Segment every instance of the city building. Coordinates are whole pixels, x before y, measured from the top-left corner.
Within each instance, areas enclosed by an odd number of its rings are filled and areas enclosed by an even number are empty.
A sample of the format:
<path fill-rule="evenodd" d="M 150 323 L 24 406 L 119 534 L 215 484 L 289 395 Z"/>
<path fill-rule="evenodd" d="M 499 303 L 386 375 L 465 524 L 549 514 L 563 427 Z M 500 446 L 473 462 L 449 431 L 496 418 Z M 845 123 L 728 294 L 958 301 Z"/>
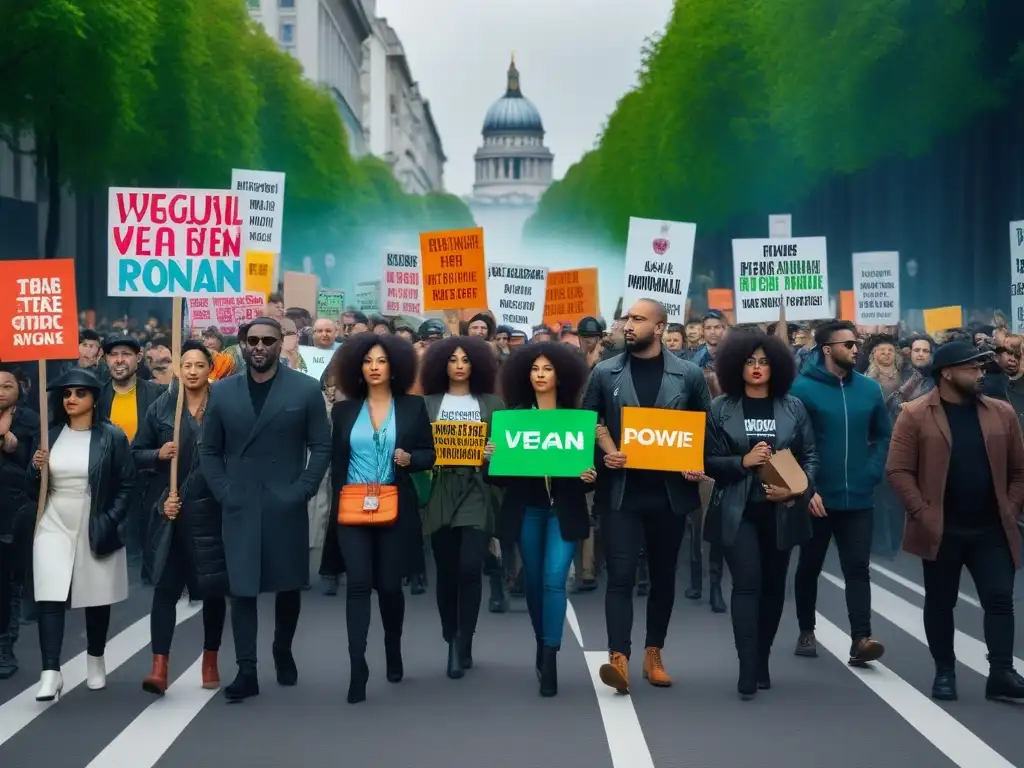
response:
<path fill-rule="evenodd" d="M 362 81 L 363 103 L 362 120 L 366 145 L 370 153 L 385 160 L 392 168 L 395 177 L 406 193 L 419 194 L 442 191 L 444 187 L 444 165 L 446 161 L 441 140 L 431 112 L 429 101 L 425 99 L 412 75 L 406 54 L 398 35 L 385 19 L 375 17 L 375 0 L 363 0 L 374 30 L 364 43 Z"/>
<path fill-rule="evenodd" d="M 367 153 L 362 122 L 362 98 L 361 82 L 363 43 L 372 34 L 371 21 L 361 0 L 247 0 L 250 14 L 281 47 L 300 61 L 305 77 L 329 88 L 335 99 L 348 134 L 350 152 L 358 157 Z"/>
<path fill-rule="evenodd" d="M 524 224 L 533 213 L 542 195 L 552 183 L 553 154 L 544 144 L 545 131 L 539 109 L 522 93 L 520 75 L 513 56 L 507 74 L 506 93 L 491 105 L 485 116 L 482 129 L 483 144 L 475 153 L 475 181 L 472 194 L 466 201 L 478 225 L 484 228 L 489 255 L 493 253 L 492 244 L 504 250 L 516 248 L 521 241 Z"/>

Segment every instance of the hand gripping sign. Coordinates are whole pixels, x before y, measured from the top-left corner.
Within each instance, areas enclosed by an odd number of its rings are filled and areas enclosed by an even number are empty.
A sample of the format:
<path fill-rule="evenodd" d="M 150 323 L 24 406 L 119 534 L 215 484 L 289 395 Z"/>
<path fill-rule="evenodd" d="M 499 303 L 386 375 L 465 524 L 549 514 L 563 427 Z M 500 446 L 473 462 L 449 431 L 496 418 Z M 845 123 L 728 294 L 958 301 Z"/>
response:
<path fill-rule="evenodd" d="M 669 409 L 625 407 L 622 416 L 622 437 L 620 448 L 626 455 L 626 466 L 630 469 L 682 472 L 704 472 L 704 445 L 707 414 L 702 411 L 682 411 Z"/>

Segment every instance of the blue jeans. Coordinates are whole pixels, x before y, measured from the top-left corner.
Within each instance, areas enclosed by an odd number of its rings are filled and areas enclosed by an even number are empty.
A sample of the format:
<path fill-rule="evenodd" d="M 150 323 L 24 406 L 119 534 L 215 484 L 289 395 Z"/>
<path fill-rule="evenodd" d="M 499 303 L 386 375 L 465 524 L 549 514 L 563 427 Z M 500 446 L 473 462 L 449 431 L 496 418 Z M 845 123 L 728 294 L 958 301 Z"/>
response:
<path fill-rule="evenodd" d="M 575 542 L 567 542 L 562 538 L 556 512 L 550 508 L 527 507 L 523 519 L 519 542 L 528 611 L 538 640 L 548 647 L 560 647 L 567 608 L 566 581 L 576 548 Z"/>

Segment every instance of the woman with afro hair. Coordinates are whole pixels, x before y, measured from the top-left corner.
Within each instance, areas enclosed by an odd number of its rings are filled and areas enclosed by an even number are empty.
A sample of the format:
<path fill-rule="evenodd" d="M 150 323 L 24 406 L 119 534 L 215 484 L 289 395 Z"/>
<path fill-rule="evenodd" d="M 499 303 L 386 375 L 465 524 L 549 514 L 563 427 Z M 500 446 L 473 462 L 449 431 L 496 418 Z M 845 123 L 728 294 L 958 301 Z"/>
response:
<path fill-rule="evenodd" d="M 566 581 L 577 544 L 589 537 L 590 525 L 586 496 L 596 480 L 595 469 L 589 469 L 576 478 L 554 477 L 500 477 L 489 475 L 485 461 L 485 475 L 489 483 L 505 488 L 505 496 L 498 521 L 499 537 L 518 538 L 528 610 L 537 641 L 536 668 L 540 683 L 540 695 L 548 697 L 557 695 L 557 654 L 560 647 L 567 606 Z M 557 342 L 528 343 L 514 351 L 502 368 L 502 391 L 510 409 L 578 409 L 588 372 L 585 360 L 578 350 Z M 486 456 L 493 454 L 493 443 L 488 443 Z"/>
<path fill-rule="evenodd" d="M 796 375 L 794 356 L 784 340 L 757 332 L 738 330 L 730 332 L 719 348 L 715 361 L 716 375 L 724 393 L 712 402 L 705 448 L 705 471 L 716 483 L 704 526 L 705 539 L 722 547 L 732 578 L 731 610 L 734 638 L 739 660 L 738 694 L 745 700 L 771 687 L 768 660 L 782 614 L 791 549 L 811 538 L 811 521 L 808 507 L 818 460 L 811 423 L 802 402 L 788 394 Z M 809 479 L 809 488 L 797 498 L 784 488 L 763 483 L 757 474 L 775 452 L 790 450 Z"/>
<path fill-rule="evenodd" d="M 483 566 L 501 495 L 484 482 L 480 467 L 444 466 L 440 460 L 434 470 L 430 495 L 424 512 L 423 534 L 429 536 L 437 571 L 436 598 L 444 639 L 448 646 L 447 676 L 459 680 L 472 665 L 472 645 L 481 603 Z M 451 336 L 432 345 L 422 359 L 420 381 L 430 422 L 484 422 L 489 434 L 492 414 L 504 407 L 503 400 L 493 395 L 498 364 L 489 344 L 480 336 Z"/>

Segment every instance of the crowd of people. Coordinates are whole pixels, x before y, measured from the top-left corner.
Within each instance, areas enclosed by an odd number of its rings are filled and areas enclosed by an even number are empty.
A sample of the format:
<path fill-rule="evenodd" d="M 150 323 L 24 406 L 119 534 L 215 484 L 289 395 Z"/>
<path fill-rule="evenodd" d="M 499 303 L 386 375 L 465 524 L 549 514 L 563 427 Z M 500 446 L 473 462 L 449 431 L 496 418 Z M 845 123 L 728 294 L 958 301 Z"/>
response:
<path fill-rule="evenodd" d="M 152 668 L 141 688 L 158 696 L 167 691 L 177 603 L 183 594 L 203 604 L 202 687 L 221 688 L 219 650 L 229 614 L 238 672 L 222 692 L 230 702 L 257 696 L 258 597 L 275 594 L 272 654 L 279 685 L 297 685 L 300 670 L 291 649 L 314 570 L 328 596 L 344 587 L 351 704 L 366 700 L 372 591 L 377 592 L 388 682 L 400 683 L 406 594 L 426 593 L 430 558 L 447 677 L 460 680 L 473 669 L 473 642 L 487 580 L 489 612 L 505 613 L 510 597 L 524 597 L 536 640 L 535 666 L 541 697 L 555 696 L 568 591 L 593 592 L 603 571 L 609 656 L 599 678 L 622 695 L 632 688 L 634 595 L 646 596 L 646 635 L 639 670 L 650 686 L 672 686 L 662 655 L 676 598 L 677 564 L 686 538 L 690 577 L 686 599 L 703 600 L 703 542 L 708 543 L 709 609 L 730 614 L 739 667 L 736 691 L 745 700 L 771 688 L 770 658 L 784 609 L 791 554 L 795 549 L 796 656 L 814 657 L 817 585 L 828 548 L 835 541 L 844 578 L 850 630 L 849 664 L 868 665 L 886 652 L 871 624 L 870 557 L 903 549 L 923 560 L 925 631 L 935 665 L 933 698 L 956 700 L 953 610 L 964 567 L 977 585 L 989 654 L 988 698 L 1023 700 L 1024 680 L 1013 668 L 1013 584 L 1021 553 L 1019 520 L 1024 498 L 1022 339 L 1000 325 L 951 330 L 939 339 L 831 319 L 810 325 L 734 326 L 716 309 L 686 324 L 670 323 L 661 303 L 642 299 L 611 324 L 589 316 L 573 327 L 537 327 L 529 334 L 496 324 L 486 311 L 463 322 L 430 318 L 417 326 L 349 310 L 336 320 L 289 308 L 273 293 L 263 315 L 225 337 L 215 328 L 190 330 L 175 371 L 169 338 L 156 325 L 81 331 L 79 359 L 57 367 L 47 381 L 49 423 L 44 443 L 30 377 L 14 365 L 0 368 L 0 680 L 19 671 L 15 649 L 23 622 L 37 623 L 42 662 L 37 700 L 59 700 L 66 610 L 85 609 L 88 689 L 103 689 L 110 606 L 127 598 L 132 568 L 151 589 Z M 516 477 L 489 471 L 496 444 L 488 439 L 480 466 L 438 466 L 431 424 L 442 420 L 490 424 L 505 409 L 584 409 L 598 415 L 594 464 L 576 477 Z M 619 440 L 625 406 L 707 413 L 703 473 L 633 469 Z M 805 482 L 787 485 L 766 471 L 787 456 Z M 330 352 L 330 362 L 318 376 L 311 352 Z M 725 566 L 732 577 L 728 604 L 721 583 Z"/>

